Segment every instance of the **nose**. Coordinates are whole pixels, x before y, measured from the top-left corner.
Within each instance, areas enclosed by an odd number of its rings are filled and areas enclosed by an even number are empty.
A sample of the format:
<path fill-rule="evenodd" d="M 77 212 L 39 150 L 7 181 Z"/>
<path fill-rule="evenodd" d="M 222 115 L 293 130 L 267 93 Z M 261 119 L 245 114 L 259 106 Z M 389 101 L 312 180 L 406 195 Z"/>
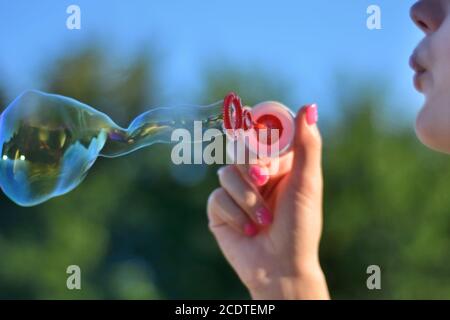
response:
<path fill-rule="evenodd" d="M 411 18 L 414 22 L 424 33 L 428 34 L 434 32 L 439 28 L 445 17 L 444 11 L 442 5 L 442 0 L 421 0 L 416 3 L 412 6 L 410 10 L 410 14 Z"/>

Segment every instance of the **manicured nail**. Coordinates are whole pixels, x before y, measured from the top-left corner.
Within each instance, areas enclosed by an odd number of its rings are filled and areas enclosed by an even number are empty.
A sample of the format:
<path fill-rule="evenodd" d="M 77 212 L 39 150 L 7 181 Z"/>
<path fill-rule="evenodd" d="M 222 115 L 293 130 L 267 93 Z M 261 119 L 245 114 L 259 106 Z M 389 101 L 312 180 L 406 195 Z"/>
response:
<path fill-rule="evenodd" d="M 264 207 L 260 207 L 262 208 L 257 209 L 255 213 L 257 222 L 261 225 L 264 226 L 270 225 L 272 222 L 272 215 L 269 211 L 269 210 Z"/>
<path fill-rule="evenodd" d="M 318 116 L 317 105 L 315 104 L 313 104 L 306 107 L 306 120 L 309 126 L 310 125 L 314 125 L 318 120 Z"/>
<path fill-rule="evenodd" d="M 248 237 L 252 237 L 256 235 L 258 232 L 258 230 L 256 226 L 252 223 L 247 223 L 244 227 L 244 232 Z"/>
<path fill-rule="evenodd" d="M 251 165 L 249 169 L 249 175 L 253 182 L 256 186 L 261 186 L 265 185 L 268 181 L 269 180 L 269 176 L 267 168 L 262 167 L 255 165 Z"/>

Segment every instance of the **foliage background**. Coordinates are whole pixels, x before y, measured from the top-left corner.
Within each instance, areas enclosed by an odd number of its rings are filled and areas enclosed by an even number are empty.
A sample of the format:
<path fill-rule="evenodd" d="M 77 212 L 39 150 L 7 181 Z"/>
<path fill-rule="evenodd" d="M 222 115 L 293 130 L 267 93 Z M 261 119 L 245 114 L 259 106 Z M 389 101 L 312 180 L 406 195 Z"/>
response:
<path fill-rule="evenodd" d="M 99 158 L 83 183 L 71 193 L 33 208 L 20 208 L 0 193 L 0 298 L 116 299 L 203 298 L 250 298 L 224 259 L 207 227 L 206 202 L 209 193 L 218 185 L 215 166 L 175 166 L 170 163 L 170 145 L 157 145 L 117 159 Z M 417 141 L 410 118 L 397 115 L 388 101 L 393 89 L 388 81 L 332 71 L 339 94 L 333 98 L 333 110 L 321 118 L 320 125 L 324 138 L 325 203 L 324 207 L 325 223 L 321 252 L 323 265 L 333 298 L 401 298 L 450 298 L 450 196 L 450 162 L 447 156 L 430 152 Z M 121 125 L 125 125 L 148 106 L 167 105 L 169 98 L 159 95 L 165 70 L 160 67 L 160 51 L 148 47 L 127 57 L 110 59 L 115 47 L 88 41 L 80 48 L 52 55 L 39 63 L 35 76 L 42 90 L 70 96 L 106 112 Z M 229 91 L 237 91 L 249 106 L 262 100 L 297 101 L 298 94 L 291 80 L 258 65 L 252 66 L 223 62 L 206 63 L 189 99 L 202 105 L 219 100 Z M 382 267 L 382 291 L 369 291 L 366 287 L 366 267 L 372 263 Z M 82 291 L 69 291 L 66 287 L 66 267 L 73 263 L 82 268 Z M 11 100 L 8 78 L 0 77 L 0 106 L 5 107 Z"/>

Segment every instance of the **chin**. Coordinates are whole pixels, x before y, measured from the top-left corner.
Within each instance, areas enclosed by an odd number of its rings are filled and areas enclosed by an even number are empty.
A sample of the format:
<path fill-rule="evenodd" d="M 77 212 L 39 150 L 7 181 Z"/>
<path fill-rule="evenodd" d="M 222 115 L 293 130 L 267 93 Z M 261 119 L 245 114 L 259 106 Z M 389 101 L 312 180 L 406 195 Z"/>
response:
<path fill-rule="evenodd" d="M 426 146 L 433 150 L 444 153 L 450 153 L 450 123 L 446 124 L 442 122 L 447 122 L 446 117 L 434 116 L 440 112 L 437 112 L 430 106 L 425 105 L 420 111 L 416 119 L 416 123 L 415 128 L 416 134 L 420 141 Z M 444 130 L 442 129 L 447 128 Z"/>

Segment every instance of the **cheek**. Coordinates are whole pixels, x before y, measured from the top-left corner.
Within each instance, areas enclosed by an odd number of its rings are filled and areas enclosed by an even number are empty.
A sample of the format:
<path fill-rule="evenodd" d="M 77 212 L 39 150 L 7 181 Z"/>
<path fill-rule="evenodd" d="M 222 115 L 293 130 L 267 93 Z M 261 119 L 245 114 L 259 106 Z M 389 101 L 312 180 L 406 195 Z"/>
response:
<path fill-rule="evenodd" d="M 432 64 L 433 77 L 438 90 L 438 87 L 440 91 L 449 92 L 448 88 L 450 87 L 450 19 L 447 18 L 446 20 L 439 30 L 432 36 L 429 60 Z"/>
<path fill-rule="evenodd" d="M 446 20 L 438 31 L 430 37 L 430 46 L 428 52 L 428 60 L 431 64 L 431 74 L 432 84 L 431 88 L 426 94 L 426 101 L 424 106 L 417 116 L 416 123 L 416 133 L 421 142 L 432 149 L 450 154 L 450 18 Z"/>
<path fill-rule="evenodd" d="M 432 99 L 428 99 L 424 107 L 419 113 L 416 120 L 416 133 L 421 142 L 430 148 L 441 152 L 450 153 L 450 109 L 447 101 L 433 101 Z"/>

